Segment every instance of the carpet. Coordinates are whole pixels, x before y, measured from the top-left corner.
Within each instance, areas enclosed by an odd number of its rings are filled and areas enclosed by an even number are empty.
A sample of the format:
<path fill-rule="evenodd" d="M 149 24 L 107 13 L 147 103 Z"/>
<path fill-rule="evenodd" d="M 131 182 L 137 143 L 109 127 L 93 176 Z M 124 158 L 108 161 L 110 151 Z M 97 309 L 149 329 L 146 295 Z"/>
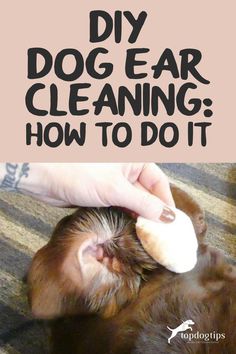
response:
<path fill-rule="evenodd" d="M 37 321 L 32 318 L 28 307 L 26 295 L 26 286 L 23 280 L 34 253 L 46 243 L 55 224 L 66 214 L 72 210 L 52 207 L 34 200 L 24 195 L 0 191 L 0 198 L 0 354 L 48 354 L 48 336 L 47 329 L 43 321 Z M 169 176 L 171 181 L 184 189 L 196 198 L 206 212 L 208 227 L 207 238 L 209 243 L 221 249 L 230 257 L 236 259 L 236 164 L 159 164 L 164 172 Z"/>

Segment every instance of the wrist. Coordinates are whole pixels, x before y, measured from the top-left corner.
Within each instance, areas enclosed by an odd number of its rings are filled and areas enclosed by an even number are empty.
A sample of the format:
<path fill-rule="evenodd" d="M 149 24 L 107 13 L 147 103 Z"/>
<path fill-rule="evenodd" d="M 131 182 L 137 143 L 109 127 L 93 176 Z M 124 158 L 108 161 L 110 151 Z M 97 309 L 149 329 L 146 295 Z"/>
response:
<path fill-rule="evenodd" d="M 47 171 L 46 164 L 34 163 L 2 163 L 0 166 L 0 189 L 4 189 L 4 190 L 20 192 L 27 193 L 39 194 L 45 189 L 43 181 L 46 180 L 45 176 L 47 175 Z"/>
<path fill-rule="evenodd" d="M 0 188 L 3 189 L 11 191 L 18 190 L 22 180 L 27 179 L 29 174 L 29 163 L 2 163 L 0 166 Z"/>

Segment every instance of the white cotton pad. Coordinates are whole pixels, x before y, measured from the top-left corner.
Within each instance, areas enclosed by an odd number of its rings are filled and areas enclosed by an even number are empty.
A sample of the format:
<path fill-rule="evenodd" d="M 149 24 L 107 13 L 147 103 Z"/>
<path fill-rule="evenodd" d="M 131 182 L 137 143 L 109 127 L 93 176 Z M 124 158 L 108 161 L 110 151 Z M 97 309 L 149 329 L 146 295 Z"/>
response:
<path fill-rule="evenodd" d="M 171 271 L 178 273 L 181 273 L 189 271 L 196 265 L 197 259 L 197 252 L 198 244 L 193 225 L 190 218 L 185 213 L 180 210 L 173 208 L 176 216 L 174 221 L 170 223 L 156 222 L 140 217 L 137 218 L 136 227 L 136 233 L 142 244 L 142 245 L 148 254 L 159 263 Z"/>

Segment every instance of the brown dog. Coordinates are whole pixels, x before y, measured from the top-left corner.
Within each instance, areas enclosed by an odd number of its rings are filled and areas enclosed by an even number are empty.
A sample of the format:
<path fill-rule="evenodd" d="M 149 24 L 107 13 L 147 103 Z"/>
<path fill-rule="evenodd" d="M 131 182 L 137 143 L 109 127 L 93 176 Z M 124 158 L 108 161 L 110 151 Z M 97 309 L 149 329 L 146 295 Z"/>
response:
<path fill-rule="evenodd" d="M 236 296 L 235 292 L 236 278 L 235 268 L 229 264 L 220 252 L 202 243 L 206 228 L 204 215 L 198 204 L 184 192 L 175 187 L 172 190 L 177 207 L 186 212 L 192 219 L 200 245 L 197 266 L 190 272 L 178 275 L 170 272 L 157 264 L 143 249 L 135 233 L 134 220 L 123 212 L 112 208 L 86 208 L 80 209 L 70 216 L 65 217 L 57 226 L 48 244 L 36 253 L 28 275 L 30 305 L 35 317 L 52 319 L 52 354 L 89 354 L 168 353 L 234 353 L 236 345 Z M 191 338 L 184 332 L 182 337 L 178 332 L 178 328 L 186 328 L 180 325 L 186 321 L 193 324 L 191 334 L 196 336 Z M 167 340 L 173 332 L 171 342 Z"/>

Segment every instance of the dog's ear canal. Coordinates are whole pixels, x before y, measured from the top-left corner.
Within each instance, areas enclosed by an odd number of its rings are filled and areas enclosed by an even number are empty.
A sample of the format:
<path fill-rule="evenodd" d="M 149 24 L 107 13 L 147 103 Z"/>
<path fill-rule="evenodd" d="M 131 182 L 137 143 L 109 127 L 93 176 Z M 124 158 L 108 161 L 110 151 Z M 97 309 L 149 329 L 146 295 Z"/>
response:
<path fill-rule="evenodd" d="M 191 218 L 197 237 L 200 243 L 205 234 L 207 229 L 207 226 L 205 218 L 205 214 L 203 210 L 194 198 L 193 198 L 186 192 L 175 185 L 171 183 L 171 189 L 174 200 L 177 208 L 183 211 Z"/>

